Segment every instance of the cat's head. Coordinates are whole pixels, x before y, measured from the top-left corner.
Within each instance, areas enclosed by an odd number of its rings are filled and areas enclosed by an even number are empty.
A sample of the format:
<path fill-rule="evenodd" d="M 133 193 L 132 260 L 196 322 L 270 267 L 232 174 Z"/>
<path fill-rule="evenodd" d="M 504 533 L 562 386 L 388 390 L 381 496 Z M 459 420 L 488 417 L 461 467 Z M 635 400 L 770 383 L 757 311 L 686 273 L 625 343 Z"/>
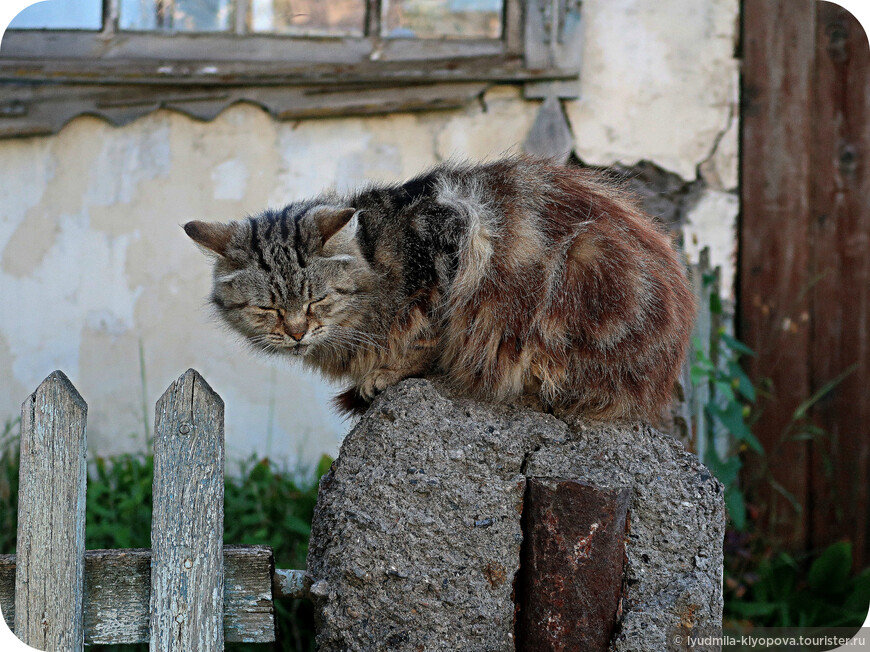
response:
<path fill-rule="evenodd" d="M 352 337 L 354 321 L 372 279 L 371 270 L 360 253 L 356 240 L 360 212 L 348 207 L 306 204 L 291 205 L 280 211 L 266 211 L 258 216 L 225 224 L 193 221 L 184 225 L 184 231 L 214 259 L 213 287 L 211 301 L 222 320 L 257 348 L 269 352 L 305 356 L 318 346 L 338 345 Z"/>

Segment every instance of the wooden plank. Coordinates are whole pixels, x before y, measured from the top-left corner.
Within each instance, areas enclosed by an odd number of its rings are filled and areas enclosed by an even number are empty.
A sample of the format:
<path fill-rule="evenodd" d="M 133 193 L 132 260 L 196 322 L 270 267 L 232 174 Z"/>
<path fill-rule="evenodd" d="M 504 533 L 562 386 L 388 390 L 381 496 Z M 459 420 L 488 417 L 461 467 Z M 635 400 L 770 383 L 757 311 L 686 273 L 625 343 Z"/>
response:
<path fill-rule="evenodd" d="M 353 86 L 363 84 L 400 85 L 441 82 L 466 82 L 473 81 L 508 82 L 577 79 L 578 68 L 573 66 L 562 68 L 552 66 L 524 67 L 522 57 L 485 56 L 471 59 L 433 59 L 409 62 L 399 61 L 385 61 L 339 64 L 314 64 L 262 62 L 255 65 L 237 62 L 142 60 L 106 60 L 84 61 L 76 59 L 0 59 L 0 81 L 11 83 L 33 82 L 74 83 L 95 85 L 126 84 L 227 87 L 253 85 L 294 86 L 304 85 L 337 86 Z"/>
<path fill-rule="evenodd" d="M 310 598 L 310 589 L 314 581 L 311 575 L 305 571 L 301 570 L 281 569 L 275 569 L 273 580 L 273 593 L 275 598 Z"/>
<path fill-rule="evenodd" d="M 46 652 L 81 650 L 83 645 L 82 605 L 84 569 L 86 465 L 86 431 L 87 405 L 65 375 L 55 370 L 22 405 L 18 507 L 17 550 L 21 562 L 16 568 L 15 633 L 24 643 Z"/>
<path fill-rule="evenodd" d="M 242 37 L 230 34 L 179 32 L 168 34 L 149 32 L 125 32 L 122 37 L 106 40 L 101 33 L 76 30 L 52 30 L 48 33 L 37 30 L 9 30 L 4 34 L 0 59 L 56 59 L 135 61 L 149 60 L 153 62 L 196 61 L 217 66 L 232 62 L 268 65 L 274 62 L 314 65 L 328 63 L 351 64 L 370 61 L 416 61 L 421 62 L 468 57 L 484 57 L 508 54 L 505 42 L 499 39 L 427 39 L 405 38 L 375 39 L 360 37 L 293 37 L 264 34 L 250 34 Z"/>
<path fill-rule="evenodd" d="M 795 410 L 811 391 L 807 353 L 810 335 L 807 315 L 809 286 L 810 158 L 815 9 L 814 0 L 745 0 L 743 16 L 744 26 L 742 165 L 742 215 L 740 239 L 739 336 L 759 354 L 748 363 L 749 374 L 757 384 L 764 377 L 770 378 L 776 391 L 756 425 L 756 434 L 766 450 L 767 470 L 763 464 L 747 464 L 745 479 L 753 492 L 753 500 L 760 509 L 761 521 L 771 535 L 792 547 L 802 548 L 806 540 L 806 519 L 792 507 L 783 490 L 805 508 L 808 503 L 808 449 L 806 441 L 782 441 Z"/>
<path fill-rule="evenodd" d="M 204 652 L 223 650 L 223 627 L 224 574 L 222 548 L 223 523 L 224 403 L 195 370 L 189 369 L 172 384 L 157 402 L 155 422 L 152 539 L 150 649 L 154 652 L 197 650 Z"/>
<path fill-rule="evenodd" d="M 814 393 L 855 365 L 854 371 L 813 408 L 814 422 L 829 434 L 812 442 L 813 504 L 809 548 L 824 546 L 846 536 L 852 541 L 856 570 L 870 563 L 870 397 L 864 385 L 870 374 L 870 254 L 870 134 L 870 48 L 863 28 L 845 9 L 828 2 L 817 3 L 815 106 L 814 110 L 812 276 L 818 280 L 813 289 L 811 318 L 812 330 L 811 356 Z"/>
<path fill-rule="evenodd" d="M 161 107 L 179 111 L 197 119 L 210 120 L 232 104 L 243 101 L 257 103 L 278 119 L 299 119 L 354 115 L 369 115 L 400 111 L 425 111 L 459 108 L 477 100 L 488 85 L 483 82 L 408 86 L 400 88 L 346 87 L 339 89 L 327 89 L 323 87 L 251 87 L 241 88 L 122 85 L 118 86 L 27 84 L 5 85 L 3 100 L 0 104 L 0 137 L 55 133 L 72 118 L 83 113 L 100 116 L 115 125 L 122 125 Z"/>
<path fill-rule="evenodd" d="M 151 551 L 146 549 L 124 549 L 120 550 L 93 550 L 85 552 L 84 640 L 86 644 L 117 644 L 144 643 L 149 641 L 149 616 Z M 272 550 L 267 546 L 225 546 L 223 551 L 226 576 L 224 591 L 224 640 L 231 642 L 264 643 L 275 641 L 275 623 L 272 602 Z M 14 591 L 15 555 L 0 555 L 0 608 L 10 627 L 14 625 Z M 299 575 L 302 571 L 282 571 Z M 300 591 L 305 589 L 300 579 Z"/>

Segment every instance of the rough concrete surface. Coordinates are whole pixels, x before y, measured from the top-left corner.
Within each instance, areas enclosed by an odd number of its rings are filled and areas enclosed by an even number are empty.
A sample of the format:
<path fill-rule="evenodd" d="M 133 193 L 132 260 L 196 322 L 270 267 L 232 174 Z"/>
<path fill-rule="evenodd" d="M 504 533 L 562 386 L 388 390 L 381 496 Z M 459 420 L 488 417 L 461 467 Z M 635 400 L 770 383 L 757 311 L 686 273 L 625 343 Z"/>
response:
<path fill-rule="evenodd" d="M 344 650 L 515 650 L 513 582 L 520 563 L 521 517 L 526 476 L 569 478 L 606 488 L 630 488 L 632 495 L 622 616 L 611 650 L 662 652 L 674 628 L 714 628 L 720 624 L 722 605 L 721 574 L 725 513 L 720 485 L 698 461 L 671 438 L 643 425 L 593 425 L 567 422 L 522 406 L 484 404 L 468 399 L 451 399 L 445 390 L 427 381 L 411 379 L 385 391 L 348 435 L 330 472 L 322 479 L 310 542 L 308 569 L 317 581 L 312 588 L 318 623 L 318 646 L 322 652 Z"/>

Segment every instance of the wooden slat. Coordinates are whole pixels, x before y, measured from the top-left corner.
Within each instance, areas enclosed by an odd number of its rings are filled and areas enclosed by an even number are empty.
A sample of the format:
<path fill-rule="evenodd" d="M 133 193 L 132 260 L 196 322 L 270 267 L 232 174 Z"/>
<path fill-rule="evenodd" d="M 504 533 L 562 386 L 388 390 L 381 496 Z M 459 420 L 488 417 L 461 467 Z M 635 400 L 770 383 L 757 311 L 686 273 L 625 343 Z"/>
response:
<path fill-rule="evenodd" d="M 272 590 L 275 598 L 310 598 L 310 589 L 314 581 L 311 575 L 302 570 L 280 569 L 275 569 L 273 579 L 273 586 Z"/>
<path fill-rule="evenodd" d="M 181 87 L 177 86 L 48 84 L 5 84 L 3 98 L 0 102 L 0 137 L 57 133 L 71 118 L 83 113 L 99 116 L 116 125 L 126 124 L 161 107 L 172 109 L 201 120 L 211 120 L 228 107 L 239 102 L 252 102 L 264 108 L 278 119 L 300 119 L 355 115 L 371 115 L 399 111 L 427 111 L 460 108 L 476 100 L 488 85 L 483 82 L 410 86 L 398 88 L 360 87 L 341 87 L 345 90 L 308 87 Z"/>
<path fill-rule="evenodd" d="M 223 521 L 224 403 L 195 370 L 189 369 L 171 385 L 157 403 L 155 423 L 152 531 L 151 608 L 151 632 L 150 649 L 154 652 L 165 652 L 195 650 L 205 652 L 223 650 L 223 615 L 224 576 L 222 548 Z"/>
<path fill-rule="evenodd" d="M 815 422 L 830 434 L 813 442 L 811 467 L 813 494 L 810 547 L 824 546 L 846 536 L 853 542 L 854 562 L 858 569 L 870 563 L 870 417 L 870 395 L 865 386 L 870 370 L 870 209 L 870 48 L 863 28 L 847 11 L 834 4 L 820 1 L 817 6 L 815 101 L 814 110 L 812 276 L 818 279 L 812 294 L 812 333 L 811 360 L 814 392 L 856 364 L 855 371 L 818 403 L 813 412 Z"/>
<path fill-rule="evenodd" d="M 149 642 L 149 616 L 151 551 L 146 549 L 124 549 L 120 550 L 94 550 L 85 552 L 84 640 L 86 644 L 119 644 Z M 226 576 L 224 591 L 224 632 L 226 641 L 257 643 L 273 642 L 275 638 L 275 626 L 271 587 L 273 559 L 271 547 L 263 546 L 225 546 L 223 551 Z M 14 626 L 14 591 L 15 555 L 0 555 L 0 608 L 10 627 Z M 300 570 L 283 572 L 300 574 Z"/>
<path fill-rule="evenodd" d="M 411 62 L 387 62 L 351 64 L 292 64 L 258 63 L 255 67 L 238 62 L 180 61 L 170 64 L 162 60 L 107 60 L 85 61 L 74 59 L 0 59 L 0 81 L 12 83 L 29 82 L 79 83 L 94 85 L 128 84 L 226 87 L 254 85 L 293 86 L 322 86 L 335 87 L 374 84 L 395 86 L 438 82 L 501 81 L 508 82 L 577 79 L 578 67 L 561 69 L 553 67 L 524 68 L 522 58 L 484 57 L 471 60 L 424 60 Z"/>
<path fill-rule="evenodd" d="M 557 95 L 555 89 L 545 100 L 540 107 L 535 120 L 523 144 L 523 148 L 527 153 L 552 159 L 560 164 L 564 164 L 572 153 L 574 145 L 573 135 L 566 116 Z"/>
<path fill-rule="evenodd" d="M 770 477 L 760 477 L 765 469 L 756 464 L 747 468 L 763 521 L 774 536 L 796 547 L 803 547 L 806 537 L 806 518 L 795 511 L 770 478 L 806 508 L 808 496 L 808 449 L 806 441 L 781 441 L 797 406 L 811 394 L 807 353 L 810 336 L 807 295 L 810 289 L 808 236 L 810 217 L 810 147 L 812 128 L 810 113 L 813 77 L 815 0 L 746 0 L 744 6 L 744 67 L 742 153 L 742 220 L 740 242 L 739 334 L 759 355 L 748 363 L 752 379 L 772 378 L 776 398 L 767 405 L 755 430 L 768 455 Z"/>
<path fill-rule="evenodd" d="M 406 38 L 373 39 L 357 37 L 296 38 L 263 34 L 254 34 L 241 37 L 230 34 L 183 32 L 166 33 L 144 32 L 124 32 L 123 37 L 107 40 L 101 33 L 78 30 L 52 30 L 47 34 L 38 30 L 9 30 L 4 34 L 0 59 L 13 58 L 40 60 L 49 59 L 109 60 L 198 61 L 220 66 L 225 62 L 253 63 L 252 70 L 261 65 L 269 66 L 272 62 L 316 65 L 325 63 L 352 64 L 374 60 L 383 61 L 414 61 L 421 62 L 468 57 L 507 55 L 505 43 L 498 39 L 428 39 Z"/>
<path fill-rule="evenodd" d="M 63 373 L 55 370 L 22 405 L 17 551 L 22 563 L 16 568 L 15 633 L 25 643 L 46 652 L 80 650 L 83 646 L 82 604 L 84 569 L 87 405 Z"/>

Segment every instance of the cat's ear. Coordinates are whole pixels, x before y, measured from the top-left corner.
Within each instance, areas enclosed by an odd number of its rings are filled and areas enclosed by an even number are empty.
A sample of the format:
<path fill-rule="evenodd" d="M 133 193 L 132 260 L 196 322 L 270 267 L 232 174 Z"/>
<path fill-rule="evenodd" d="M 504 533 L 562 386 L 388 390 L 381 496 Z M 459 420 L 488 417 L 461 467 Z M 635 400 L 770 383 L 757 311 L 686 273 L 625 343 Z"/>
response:
<path fill-rule="evenodd" d="M 198 244 L 221 256 L 225 256 L 229 244 L 235 229 L 232 224 L 215 223 L 211 223 L 199 221 L 189 221 L 183 227 L 188 236 Z"/>
<path fill-rule="evenodd" d="M 343 238 L 350 239 L 355 235 L 358 223 L 357 211 L 353 208 L 334 209 L 330 208 L 326 208 L 315 213 L 314 220 L 321 237 L 321 243 L 324 245 L 332 238 L 340 233 Z"/>

